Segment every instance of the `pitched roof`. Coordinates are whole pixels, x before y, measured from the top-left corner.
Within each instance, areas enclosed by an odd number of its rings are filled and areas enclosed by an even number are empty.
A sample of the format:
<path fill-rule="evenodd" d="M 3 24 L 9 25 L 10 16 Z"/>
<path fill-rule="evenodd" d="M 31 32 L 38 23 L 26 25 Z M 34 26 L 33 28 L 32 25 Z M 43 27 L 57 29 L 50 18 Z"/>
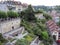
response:
<path fill-rule="evenodd" d="M 50 31 L 58 31 L 59 27 L 57 25 L 53 20 L 50 20 L 46 22 L 48 27 Z"/>
<path fill-rule="evenodd" d="M 21 2 L 15 1 L 5 1 L 2 3 L 7 4 L 17 5 L 21 5 Z"/>

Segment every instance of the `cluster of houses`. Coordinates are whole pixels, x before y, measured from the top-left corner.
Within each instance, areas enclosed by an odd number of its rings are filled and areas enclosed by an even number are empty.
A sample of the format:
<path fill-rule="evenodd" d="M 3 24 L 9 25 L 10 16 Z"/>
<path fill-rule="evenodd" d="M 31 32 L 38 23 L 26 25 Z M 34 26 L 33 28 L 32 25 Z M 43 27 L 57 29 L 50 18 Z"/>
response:
<path fill-rule="evenodd" d="M 51 15 L 53 19 L 56 23 L 59 22 L 60 13 L 59 13 L 55 10 L 50 11 L 52 12 L 48 11 L 48 15 L 49 13 Z"/>
<path fill-rule="evenodd" d="M 10 36 L 12 38 L 17 37 L 17 39 L 19 35 L 21 38 L 24 32 L 24 27 L 20 27 L 21 19 L 19 18 L 15 18 L 17 19 L 13 19 L 8 21 L 0 22 L 0 33 L 4 34 L 4 37 L 8 39 Z M 10 10 L 18 12 L 20 12 L 28 8 L 28 4 L 24 3 L 23 4 L 20 2 L 19 1 L 7 0 L 8 1 L 4 1 L 0 2 L 0 9 L 1 11 L 5 11 L 6 12 Z M 54 20 L 50 20 L 46 22 L 49 32 L 56 40 L 59 40 L 60 38 L 60 30 L 59 26 L 57 26 L 56 22 L 60 21 L 59 20 L 59 17 L 60 13 L 56 13 L 56 11 L 54 10 L 51 12 L 49 12 L 51 15 L 53 19 Z M 44 18 L 42 13 L 38 13 L 40 14 L 35 14 L 35 16 L 39 19 L 46 19 Z"/>
<path fill-rule="evenodd" d="M 56 13 L 58 12 L 54 10 L 52 10 L 52 12 L 47 13 L 50 14 L 52 16 L 53 20 L 48 20 L 46 23 L 46 25 L 48 29 L 49 34 L 57 41 L 60 40 L 60 28 L 57 24 L 58 21 L 59 23 L 59 17 L 60 13 Z M 35 14 L 35 17 L 38 19 L 45 19 L 42 13 L 38 13 L 40 14 Z"/>
<path fill-rule="evenodd" d="M 1 1 L 0 4 L 0 9 L 1 11 L 5 11 L 6 12 L 10 10 L 14 11 L 19 12 L 26 9 L 28 6 L 28 4 L 24 3 L 23 4 L 19 1 L 9 0 L 4 0 L 6 1 Z"/>

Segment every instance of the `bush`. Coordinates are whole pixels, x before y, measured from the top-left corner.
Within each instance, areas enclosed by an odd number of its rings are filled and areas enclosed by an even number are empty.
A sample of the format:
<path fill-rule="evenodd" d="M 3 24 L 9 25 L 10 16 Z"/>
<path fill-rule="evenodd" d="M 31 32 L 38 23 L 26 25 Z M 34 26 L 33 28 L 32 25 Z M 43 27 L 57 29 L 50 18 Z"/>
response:
<path fill-rule="evenodd" d="M 0 42 L 3 43 L 7 42 L 8 41 L 4 38 L 3 37 L 1 33 L 0 34 Z"/>
<path fill-rule="evenodd" d="M 45 31 L 44 30 L 41 34 L 43 39 L 46 40 L 48 40 L 49 37 L 47 32 Z"/>
<path fill-rule="evenodd" d="M 17 18 L 19 16 L 18 13 L 12 11 L 8 11 L 8 13 L 7 11 L 8 17 L 13 18 Z"/>
<path fill-rule="evenodd" d="M 43 9 L 39 9 L 41 10 L 38 10 L 34 12 L 35 14 L 42 13 L 45 11 Z"/>
<path fill-rule="evenodd" d="M 51 20 L 52 18 L 49 14 L 45 13 L 43 13 L 43 17 L 44 16 L 46 20 Z"/>
<path fill-rule="evenodd" d="M 0 41 L 0 45 L 4 45 L 1 43 Z"/>
<path fill-rule="evenodd" d="M 0 12 L 0 18 L 7 18 L 8 16 L 5 12 L 1 11 Z"/>
<path fill-rule="evenodd" d="M 34 39 L 30 36 L 28 35 L 24 37 L 26 38 L 25 39 L 29 42 L 30 42 Z"/>
<path fill-rule="evenodd" d="M 22 40 L 16 40 L 18 41 L 14 44 L 17 45 L 30 45 L 28 41 L 24 39 L 20 39 Z"/>

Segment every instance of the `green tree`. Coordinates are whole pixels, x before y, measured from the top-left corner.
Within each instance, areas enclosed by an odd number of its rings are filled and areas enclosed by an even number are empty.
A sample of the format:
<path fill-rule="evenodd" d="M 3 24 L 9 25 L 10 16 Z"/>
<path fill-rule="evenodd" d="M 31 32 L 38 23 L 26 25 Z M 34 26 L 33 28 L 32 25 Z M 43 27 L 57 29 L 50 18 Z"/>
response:
<path fill-rule="evenodd" d="M 42 35 L 41 34 L 41 29 L 37 28 L 39 27 L 34 27 L 33 29 L 33 33 L 38 36 Z"/>
<path fill-rule="evenodd" d="M 57 23 L 60 28 L 60 16 L 59 18 L 59 22 L 57 22 Z"/>
<path fill-rule="evenodd" d="M 44 30 L 41 34 L 43 39 L 46 40 L 50 39 L 49 38 L 48 33 L 45 31 Z"/>
<path fill-rule="evenodd" d="M 3 45 L 1 42 L 0 40 L 0 45 Z"/>
<path fill-rule="evenodd" d="M 38 10 L 34 12 L 36 14 L 45 12 L 41 9 L 39 10 Z"/>
<path fill-rule="evenodd" d="M 1 33 L 0 34 L 0 42 L 3 43 L 8 41 L 4 38 L 3 37 Z"/>
<path fill-rule="evenodd" d="M 21 12 L 21 16 L 24 20 L 29 21 L 33 21 L 35 18 L 33 9 L 31 5 L 30 4 L 26 10 Z"/>
<path fill-rule="evenodd" d="M 51 20 L 52 18 L 49 14 L 45 13 L 43 13 L 43 15 L 46 19 L 47 20 Z"/>
<path fill-rule="evenodd" d="M 46 19 L 40 19 L 40 21 L 44 24 L 46 21 Z"/>
<path fill-rule="evenodd" d="M 12 11 L 8 11 L 8 13 L 7 11 L 8 17 L 13 18 L 17 18 L 19 16 L 18 13 Z"/>
<path fill-rule="evenodd" d="M 19 40 L 16 40 L 18 41 L 14 44 L 17 45 L 29 45 L 29 42 L 27 40 L 23 39 Z"/>
<path fill-rule="evenodd" d="M 55 6 L 54 10 L 55 9 L 59 14 L 60 12 L 60 6 Z"/>

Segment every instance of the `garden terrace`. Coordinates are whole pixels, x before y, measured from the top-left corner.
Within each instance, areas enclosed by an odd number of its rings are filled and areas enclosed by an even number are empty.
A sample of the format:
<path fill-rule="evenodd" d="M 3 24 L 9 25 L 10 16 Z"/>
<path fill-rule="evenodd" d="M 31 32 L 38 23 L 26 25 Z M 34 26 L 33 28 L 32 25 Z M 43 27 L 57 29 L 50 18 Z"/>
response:
<path fill-rule="evenodd" d="M 0 22 L 13 19 L 16 18 L 20 17 L 19 16 L 19 14 L 15 12 L 11 11 L 6 12 L 0 11 Z"/>

